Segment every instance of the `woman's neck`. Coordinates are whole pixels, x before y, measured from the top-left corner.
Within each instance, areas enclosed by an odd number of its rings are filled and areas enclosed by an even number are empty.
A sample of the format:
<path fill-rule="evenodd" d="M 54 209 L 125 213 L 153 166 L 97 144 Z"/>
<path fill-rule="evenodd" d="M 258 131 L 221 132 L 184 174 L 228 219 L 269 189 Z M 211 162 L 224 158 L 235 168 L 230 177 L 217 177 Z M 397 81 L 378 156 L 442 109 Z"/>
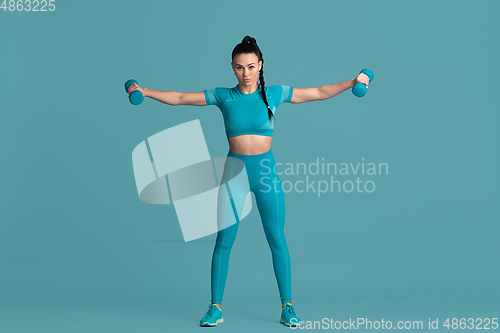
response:
<path fill-rule="evenodd" d="M 242 93 L 247 94 L 251 94 L 258 90 L 260 85 L 257 82 L 257 84 L 251 87 L 249 87 L 243 86 L 243 87 L 239 84 L 238 83 L 238 87 Z"/>

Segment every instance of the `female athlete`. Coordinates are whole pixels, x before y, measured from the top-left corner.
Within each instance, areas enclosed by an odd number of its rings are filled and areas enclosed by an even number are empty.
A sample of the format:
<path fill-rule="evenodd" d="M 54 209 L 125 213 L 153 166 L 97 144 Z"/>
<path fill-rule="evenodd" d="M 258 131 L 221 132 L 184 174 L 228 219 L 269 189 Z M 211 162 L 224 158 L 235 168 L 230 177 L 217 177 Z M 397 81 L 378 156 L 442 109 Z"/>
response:
<path fill-rule="evenodd" d="M 369 78 L 364 74 L 359 74 L 356 78 L 340 83 L 310 88 L 295 88 L 284 85 L 265 86 L 263 71 L 263 56 L 254 38 L 247 36 L 233 49 L 231 65 L 239 84 L 232 88 L 218 88 L 196 92 L 159 91 L 140 87 L 135 83 L 128 88 L 128 94 L 135 90 L 141 91 L 143 95 L 169 105 L 190 105 L 199 106 L 216 105 L 223 114 L 225 128 L 230 148 L 227 156 L 242 160 L 247 172 L 250 190 L 254 193 L 265 233 L 272 255 L 273 266 L 279 290 L 282 307 L 280 322 L 287 326 L 297 327 L 304 324 L 296 314 L 291 302 L 291 262 L 284 232 L 285 212 L 285 200 L 280 178 L 276 172 L 274 156 L 271 149 L 275 111 L 282 102 L 301 103 L 329 99 L 353 87 L 355 83 L 361 82 L 368 86 Z M 211 304 L 200 321 L 200 326 L 215 326 L 223 322 L 221 306 L 228 270 L 230 253 L 237 233 L 239 224 L 239 220 L 231 226 L 218 231 L 212 258 L 211 277 Z M 229 177 L 225 171 L 223 180 Z"/>

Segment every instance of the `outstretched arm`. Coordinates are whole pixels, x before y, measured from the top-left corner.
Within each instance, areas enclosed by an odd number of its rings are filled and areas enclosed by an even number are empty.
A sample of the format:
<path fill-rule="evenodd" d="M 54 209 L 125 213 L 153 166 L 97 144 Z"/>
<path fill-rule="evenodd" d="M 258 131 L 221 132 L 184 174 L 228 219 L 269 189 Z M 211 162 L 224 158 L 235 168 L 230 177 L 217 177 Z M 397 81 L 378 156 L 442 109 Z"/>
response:
<path fill-rule="evenodd" d="M 161 91 L 149 89 L 145 89 L 146 93 L 145 97 L 149 97 L 164 103 L 175 106 L 180 105 L 207 106 L 205 98 L 204 92 L 187 92 L 165 91 Z"/>
<path fill-rule="evenodd" d="M 204 94 L 203 92 L 186 92 L 166 91 L 162 91 L 144 88 L 141 87 L 134 83 L 129 87 L 128 91 L 129 95 L 133 90 L 140 90 L 144 97 L 148 97 L 156 100 L 163 103 L 173 106 L 182 105 L 205 106 L 207 105 Z"/>
<path fill-rule="evenodd" d="M 360 73 L 357 78 L 352 79 L 347 81 L 329 85 L 325 85 L 317 87 L 311 88 L 293 88 L 293 95 L 289 103 L 301 103 L 313 101 L 324 100 L 331 98 L 353 87 L 356 82 L 361 82 L 368 85 L 369 79 L 367 75 Z"/>

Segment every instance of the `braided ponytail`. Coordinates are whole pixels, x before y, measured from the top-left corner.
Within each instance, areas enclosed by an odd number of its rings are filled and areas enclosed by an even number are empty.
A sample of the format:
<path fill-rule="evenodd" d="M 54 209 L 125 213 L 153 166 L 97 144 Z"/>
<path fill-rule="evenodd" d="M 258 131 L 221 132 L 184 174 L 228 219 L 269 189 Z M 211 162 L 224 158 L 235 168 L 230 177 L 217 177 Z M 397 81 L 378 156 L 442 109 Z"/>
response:
<path fill-rule="evenodd" d="M 233 49 L 232 56 L 232 60 L 237 55 L 244 53 L 254 53 L 258 57 L 259 61 L 262 61 L 262 66 L 260 71 L 259 80 L 261 88 L 261 94 L 265 104 L 266 104 L 268 113 L 269 121 L 273 119 L 272 118 L 276 119 L 267 101 L 265 90 L 265 84 L 263 72 L 264 62 L 263 56 L 261 51 L 257 44 L 255 39 L 249 36 L 245 36 L 240 44 L 239 44 Z"/>

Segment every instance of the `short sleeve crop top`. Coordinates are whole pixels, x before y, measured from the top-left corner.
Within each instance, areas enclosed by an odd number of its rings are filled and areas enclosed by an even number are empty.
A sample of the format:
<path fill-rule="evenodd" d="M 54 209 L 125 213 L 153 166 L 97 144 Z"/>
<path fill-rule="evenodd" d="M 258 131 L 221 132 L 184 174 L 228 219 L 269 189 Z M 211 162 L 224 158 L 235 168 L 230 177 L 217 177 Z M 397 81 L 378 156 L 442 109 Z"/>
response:
<path fill-rule="evenodd" d="M 253 134 L 265 136 L 272 136 L 274 119 L 269 120 L 268 109 L 262 97 L 260 84 L 257 90 L 251 94 L 245 94 L 236 86 L 232 88 L 219 87 L 214 89 L 203 91 L 206 99 L 207 105 L 216 105 L 221 111 L 223 115 L 226 134 L 228 138 L 248 134 Z M 265 86 L 266 98 L 272 113 L 275 114 L 276 110 L 281 103 L 286 102 L 290 102 L 293 94 L 293 87 L 282 85 L 274 85 L 270 86 Z"/>

